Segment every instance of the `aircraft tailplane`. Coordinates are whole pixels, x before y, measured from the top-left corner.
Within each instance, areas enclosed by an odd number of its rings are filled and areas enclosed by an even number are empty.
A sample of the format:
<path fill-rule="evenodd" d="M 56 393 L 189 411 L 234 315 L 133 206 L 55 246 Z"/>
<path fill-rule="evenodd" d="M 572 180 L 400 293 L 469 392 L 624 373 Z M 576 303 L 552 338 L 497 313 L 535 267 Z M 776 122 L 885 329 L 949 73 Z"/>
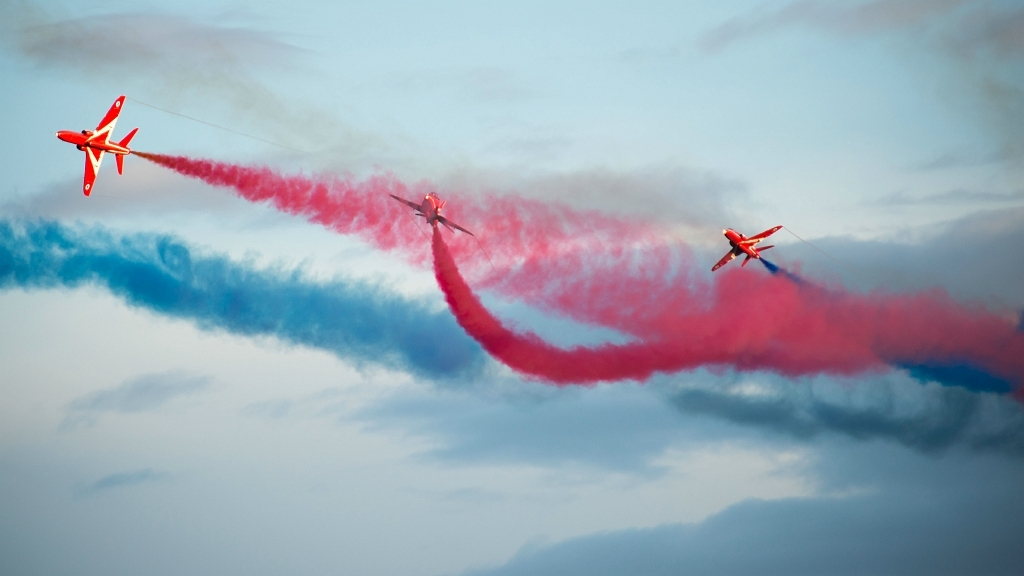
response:
<path fill-rule="evenodd" d="M 131 131 L 119 142 L 118 141 L 118 146 L 126 148 L 133 137 L 137 133 L 138 129 L 137 127 Z M 117 169 L 119 175 L 123 174 L 123 162 L 124 156 L 120 154 L 115 154 L 115 157 Z"/>

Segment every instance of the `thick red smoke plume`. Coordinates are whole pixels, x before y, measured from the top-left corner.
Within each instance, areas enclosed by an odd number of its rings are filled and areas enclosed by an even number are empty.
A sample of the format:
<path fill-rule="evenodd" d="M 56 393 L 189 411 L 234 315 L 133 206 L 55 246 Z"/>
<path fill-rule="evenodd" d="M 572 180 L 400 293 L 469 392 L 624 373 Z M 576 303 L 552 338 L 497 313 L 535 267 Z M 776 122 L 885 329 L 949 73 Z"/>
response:
<path fill-rule="evenodd" d="M 636 248 L 659 244 L 655 236 L 661 231 L 646 224 L 613 218 L 599 212 L 578 212 L 567 207 L 521 198 L 460 198 L 446 193 L 449 201 L 444 214 L 485 238 L 494 262 L 510 273 L 483 279 L 490 287 L 513 294 L 516 285 L 535 281 L 538 275 L 550 275 L 598 262 L 621 267 L 637 265 Z M 429 183 L 410 186 L 390 174 L 380 174 L 361 181 L 345 175 L 282 175 L 267 167 L 243 166 L 203 159 L 135 152 L 139 156 L 185 175 L 213 185 L 230 188 L 241 197 L 252 202 L 269 204 L 283 212 L 300 216 L 340 233 L 355 235 L 382 249 L 403 251 L 418 256 L 427 256 L 422 235 L 413 221 L 410 209 L 390 198 L 391 193 L 418 202 L 427 193 L 436 191 Z M 461 237 L 453 246 L 453 251 L 473 273 L 485 274 L 489 265 L 474 241 Z M 670 270 L 669 250 L 662 249 L 656 257 L 644 257 L 643 267 Z"/>
<path fill-rule="evenodd" d="M 1010 321 L 982 309 L 958 304 L 942 292 L 858 295 L 735 267 L 715 274 L 712 282 L 695 273 L 686 246 L 670 242 L 657 226 L 520 198 L 503 197 L 478 199 L 453 198 L 445 215 L 484 236 L 500 274 L 489 274 L 487 262 L 467 236 L 457 236 L 451 253 L 436 234 L 432 243 L 436 275 L 459 321 L 489 352 L 518 371 L 554 382 L 587 382 L 625 378 L 643 379 L 654 373 L 715 364 L 745 370 L 766 369 L 788 375 L 827 373 L 849 374 L 891 366 L 971 366 L 1020 387 L 1024 382 L 1024 337 Z M 214 185 L 228 187 L 249 201 L 269 203 L 279 210 L 304 217 L 340 233 L 356 235 L 378 247 L 426 259 L 424 242 L 406 207 L 388 197 L 393 194 L 415 200 L 433 189 L 427 183 L 410 187 L 389 174 L 358 181 L 344 176 L 281 175 L 267 167 L 249 167 L 183 157 L 139 154 L 159 164 Z M 637 339 L 636 344 L 560 350 L 531 335 L 515 335 L 481 306 L 454 265 L 453 254 L 481 286 L 585 323 L 614 328 Z"/>
<path fill-rule="evenodd" d="M 698 295 L 709 288 L 689 276 L 693 269 L 689 250 L 682 243 L 669 241 L 665 231 L 653 225 L 610 216 L 596 211 L 577 211 L 564 206 L 515 197 L 460 198 L 446 193 L 449 200 L 445 215 L 481 235 L 500 274 L 495 274 L 475 243 L 465 236 L 456 236 L 451 248 L 466 274 L 483 287 L 583 322 L 612 326 L 634 335 L 649 334 L 666 310 L 687 310 L 705 305 L 682 287 L 692 287 Z M 392 193 L 415 201 L 434 189 L 427 183 L 410 186 L 391 175 L 379 175 L 360 181 L 345 175 L 282 175 L 268 167 L 241 166 L 217 161 L 147 153 L 135 154 L 182 174 L 216 186 L 227 187 L 246 200 L 272 204 L 277 210 L 304 217 L 339 233 L 355 235 L 382 249 L 400 251 L 425 264 L 430 255 L 409 209 L 389 197 Z"/>
<path fill-rule="evenodd" d="M 533 333 L 519 334 L 506 327 L 484 307 L 460 274 L 438 228 L 434 228 L 432 240 L 435 274 L 439 285 L 458 323 L 494 357 L 517 372 L 558 384 L 583 383 L 623 379 L 644 380 L 657 371 L 670 371 L 698 365 L 681 363 L 671 352 L 672 346 L 644 343 L 563 349 L 552 346 Z"/>
<path fill-rule="evenodd" d="M 516 371 L 554 383 L 587 383 L 628 378 L 642 380 L 657 372 L 670 372 L 710 365 L 728 366 L 743 370 L 768 370 L 792 376 L 813 373 L 851 374 L 881 368 L 888 364 L 948 366 L 950 362 L 967 364 L 1003 378 L 1018 388 L 1024 381 L 1024 336 L 1006 321 L 978 310 L 968 311 L 933 294 L 878 301 L 834 294 L 816 287 L 797 284 L 783 277 L 754 275 L 744 270 L 733 271 L 727 280 L 716 284 L 708 309 L 688 315 L 669 314 L 664 326 L 649 339 L 627 344 L 561 349 L 546 343 L 533 333 L 519 334 L 506 327 L 486 309 L 462 277 L 439 231 L 435 229 L 432 244 L 436 279 L 458 323 L 493 356 Z M 759 295 L 752 304 L 750 294 Z"/>

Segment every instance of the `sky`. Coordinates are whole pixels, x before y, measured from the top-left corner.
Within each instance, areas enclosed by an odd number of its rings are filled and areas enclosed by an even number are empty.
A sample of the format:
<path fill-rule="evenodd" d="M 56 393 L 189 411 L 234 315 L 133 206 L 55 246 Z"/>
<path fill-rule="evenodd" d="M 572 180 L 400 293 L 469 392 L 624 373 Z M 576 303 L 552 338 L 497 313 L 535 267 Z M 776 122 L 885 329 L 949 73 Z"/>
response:
<path fill-rule="evenodd" d="M 53 136 L 57 130 L 91 129 L 119 94 L 128 95 L 114 138 L 138 126 L 132 149 L 266 168 L 278 175 L 367 182 L 384 174 L 412 190 L 435 189 L 474 222 L 513 216 L 518 206 L 553 206 L 586 216 L 583 235 L 620 225 L 655 232 L 685 269 L 679 293 L 711 295 L 711 287 L 758 286 L 721 306 L 726 318 L 779 320 L 781 278 L 756 265 L 709 272 L 727 248 L 723 227 L 752 233 L 783 223 L 770 257 L 805 289 L 903 308 L 930 302 L 1024 331 L 1024 186 L 1024 6 L 1001 0 L 907 0 L 564 3 L 560 2 L 44 2 L 0 0 L 0 92 L 9 158 L 0 191 L 0 571 L 4 574 L 359 574 L 389 576 L 588 574 L 1020 574 L 1024 567 L 1017 536 L 1024 527 L 1024 409 L 1019 398 L 965 367 L 893 360 L 858 370 L 792 370 L 737 361 L 658 371 L 647 377 L 557 387 L 497 360 L 452 313 L 431 267 L 429 240 L 418 238 L 413 218 L 390 224 L 394 238 L 354 233 L 129 156 L 121 177 L 108 158 L 89 198 L 81 195 L 82 154 Z M 560 347 L 626 345 L 640 337 L 627 324 L 589 322 L 584 304 L 617 306 L 615 299 L 556 307 L 542 284 L 525 288 L 501 234 L 474 230 L 496 259 L 493 270 L 469 242 L 446 234 L 482 302 L 503 324 Z M 644 269 L 627 266 L 595 279 L 589 294 L 627 294 L 640 324 L 672 314 L 672 292 L 643 291 Z M 601 243 L 590 264 L 620 252 Z M 530 239 L 556 238 L 556 231 L 536 226 Z M 962 335 L 939 333 L 932 347 Z M 357 215 L 374 200 L 347 205 Z"/>

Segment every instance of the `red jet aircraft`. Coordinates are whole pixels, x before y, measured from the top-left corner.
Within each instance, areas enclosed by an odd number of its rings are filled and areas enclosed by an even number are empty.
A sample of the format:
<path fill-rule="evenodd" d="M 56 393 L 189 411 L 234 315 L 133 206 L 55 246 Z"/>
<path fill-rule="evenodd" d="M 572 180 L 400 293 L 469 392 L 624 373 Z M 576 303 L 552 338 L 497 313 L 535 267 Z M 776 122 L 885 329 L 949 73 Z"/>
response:
<path fill-rule="evenodd" d="M 424 199 L 420 205 L 392 194 L 393 198 L 403 203 L 416 210 L 416 215 L 425 217 L 427 223 L 436 228 L 438 222 L 449 228 L 454 234 L 454 228 L 475 237 L 473 233 L 449 220 L 440 214 L 446 202 L 440 200 L 436 193 L 431 192 L 425 195 Z"/>
<path fill-rule="evenodd" d="M 90 195 L 98 171 L 105 153 L 110 153 L 115 155 L 118 173 L 123 174 L 123 157 L 132 151 L 126 147 L 139 128 L 134 129 L 118 143 L 111 143 L 110 138 L 124 102 L 126 96 L 122 95 L 117 99 L 94 131 L 84 130 L 80 132 L 70 131 L 60 131 L 55 134 L 60 140 L 74 144 L 80 150 L 85 152 L 86 156 L 83 191 L 86 196 Z"/>
<path fill-rule="evenodd" d="M 729 241 L 732 248 L 712 269 L 712 273 L 741 254 L 746 254 L 746 259 L 742 262 L 741 267 L 752 259 L 760 259 L 760 252 L 772 248 L 773 246 L 766 246 L 759 249 L 754 246 L 759 243 L 779 230 L 784 226 L 779 225 L 749 238 L 731 229 L 723 230 L 723 234 Z"/>

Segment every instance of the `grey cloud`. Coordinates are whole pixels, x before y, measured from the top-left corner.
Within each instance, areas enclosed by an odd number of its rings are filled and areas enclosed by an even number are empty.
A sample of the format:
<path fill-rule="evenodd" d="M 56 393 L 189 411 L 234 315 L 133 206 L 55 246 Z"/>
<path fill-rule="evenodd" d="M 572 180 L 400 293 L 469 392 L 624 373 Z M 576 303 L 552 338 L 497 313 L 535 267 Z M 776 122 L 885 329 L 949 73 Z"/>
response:
<path fill-rule="evenodd" d="M 86 79 L 110 79 L 141 92 L 140 98 L 176 113 L 188 112 L 209 119 L 222 111 L 232 115 L 232 124 L 249 124 L 265 138 L 287 147 L 308 150 L 330 149 L 334 156 L 361 157 L 387 149 L 382 140 L 353 131 L 327 109 L 286 99 L 272 91 L 259 77 L 268 72 L 294 73 L 301 68 L 308 51 L 278 39 L 279 35 L 265 30 L 209 24 L 187 17 L 161 13 L 117 13 L 74 18 L 59 18 L 39 5 L 26 2 L 6 2 L 0 8 L 4 45 L 40 68 L 76 72 Z"/>
<path fill-rule="evenodd" d="M 776 250 L 777 262 L 791 267 L 799 263 L 801 272 L 813 277 L 841 277 L 844 285 L 855 290 L 883 290 L 888 292 L 941 288 L 955 297 L 992 305 L 997 309 L 1024 309 L 1024 253 L 1013 248 L 1024 234 L 1024 207 L 1011 207 L 1003 209 L 977 212 L 963 218 L 937 225 L 911 242 L 881 241 L 864 241 L 839 237 L 813 239 L 814 245 L 839 259 L 839 264 L 825 257 L 813 247 L 802 243 L 787 245 Z"/>
<path fill-rule="evenodd" d="M 953 168 L 982 166 L 1005 160 L 1005 158 L 999 155 L 985 155 L 967 154 L 950 152 L 935 156 L 930 159 L 907 168 L 912 171 L 924 171 L 941 170 Z"/>
<path fill-rule="evenodd" d="M 177 213 L 187 213 L 216 216 L 222 222 L 229 218 L 243 219 L 247 217 L 260 224 L 271 225 L 288 222 L 289 216 L 280 213 L 263 210 L 231 194 L 225 193 L 213 193 L 201 182 L 186 180 L 149 162 L 133 157 L 126 162 L 124 177 L 104 175 L 102 185 L 88 198 L 79 193 L 81 181 L 79 176 L 43 187 L 34 194 L 22 196 L 0 204 L 0 212 L 8 216 L 70 220 L 129 218 L 154 215 L 161 216 Z"/>
<path fill-rule="evenodd" d="M 972 86 L 982 104 L 979 109 L 982 120 L 1003 139 L 1000 155 L 1020 161 L 1024 156 L 1024 65 L 1024 9 L 1018 5 L 1009 11 L 994 3 L 982 3 L 978 9 L 967 13 L 942 33 L 942 44 L 952 56 L 956 66 L 958 83 Z"/>
<path fill-rule="evenodd" d="M 867 2 L 825 2 L 818 0 L 805 0 L 788 4 L 775 10 L 763 10 L 750 15 L 733 18 L 703 35 L 698 45 L 708 51 L 720 50 L 733 43 L 795 25 L 806 25 L 846 35 L 868 34 L 905 29 L 917 26 L 954 11 L 964 5 L 976 2 L 976 0 L 877 0 Z"/>
<path fill-rule="evenodd" d="M 981 51 L 998 58 L 1016 58 L 1024 53 L 1024 10 L 1005 12 L 999 9 L 999 3 L 981 2 L 979 10 L 965 13 L 955 34 L 948 37 L 946 41 L 949 47 L 957 51 L 961 56 L 970 57 L 977 52 Z"/>
<path fill-rule="evenodd" d="M 62 424 L 63 428 L 73 427 L 78 424 L 94 422 L 99 414 L 110 412 L 117 413 L 133 413 L 150 411 L 160 408 L 176 398 L 193 395 L 206 390 L 210 384 L 210 379 L 205 376 L 195 376 L 176 371 L 148 374 L 131 379 L 116 387 L 97 391 L 78 398 L 68 404 L 66 417 Z"/>
<path fill-rule="evenodd" d="M 731 384 L 719 383 L 713 386 L 683 386 L 666 397 L 684 414 L 716 417 L 747 427 L 760 429 L 770 434 L 805 440 L 825 436 L 842 436 L 858 440 L 880 440 L 897 443 L 922 452 L 937 453 L 958 446 L 983 451 L 993 451 L 1017 457 L 1024 456 L 1024 408 L 1016 401 L 1002 395 L 974 393 L 958 387 L 944 387 L 935 383 L 922 384 L 907 376 L 894 374 L 850 383 L 823 378 L 796 383 L 770 377 L 742 378 Z"/>
<path fill-rule="evenodd" d="M 833 574 L 915 575 L 1017 574 L 1024 570 L 1024 554 L 1015 539 L 1024 527 L 1024 502 L 1017 485 L 1024 463 L 975 459 L 954 455 L 939 459 L 916 457 L 876 448 L 852 456 L 840 446 L 830 446 L 819 466 L 826 467 L 841 462 L 858 467 L 858 480 L 868 480 L 850 494 L 769 501 L 751 500 L 734 505 L 696 524 L 677 524 L 588 535 L 546 546 L 526 546 L 503 566 L 466 572 L 476 576 L 550 575 L 576 574 L 645 576 L 699 574 L 706 576 L 744 574 L 788 575 Z"/>
<path fill-rule="evenodd" d="M 300 49 L 277 40 L 269 32 L 209 25 L 184 17 L 165 14 L 143 13 L 111 14 L 65 19 L 52 15 L 38 5 L 25 2 L 5 3 L 5 42 L 9 48 L 41 68 L 57 68 L 77 72 L 88 78 L 99 76 L 122 78 L 129 82 L 140 79 L 154 81 L 162 96 L 169 97 L 195 90 L 211 90 L 234 100 L 233 104 L 255 103 L 270 96 L 267 90 L 253 77 L 253 72 L 270 67 L 282 68 L 302 53 Z"/>
<path fill-rule="evenodd" d="M 1011 192 L 998 192 L 956 189 L 945 192 L 923 196 L 909 196 L 901 191 L 871 202 L 871 204 L 878 204 L 898 206 L 919 205 L 954 204 L 967 204 L 972 205 L 998 203 L 1018 203 L 1024 201 L 1024 189 Z"/>
<path fill-rule="evenodd" d="M 825 2 L 817 0 L 804 0 L 781 7 L 731 19 L 703 35 L 697 44 L 707 52 L 716 52 L 738 42 L 796 26 L 804 26 L 846 37 L 899 35 L 947 59 L 953 67 L 949 73 L 951 91 L 967 90 L 977 106 L 976 114 L 1000 139 L 998 156 L 1015 160 L 1024 158 L 1024 85 L 1024 9 L 1018 5 L 992 0 L 875 0 L 867 2 Z"/>
<path fill-rule="evenodd" d="M 693 437 L 703 437 L 707 432 L 690 427 L 670 406 L 643 386 L 625 383 L 588 389 L 562 389 L 514 380 L 503 381 L 497 378 L 474 388 L 454 389 L 424 388 L 420 393 L 397 396 L 362 411 L 359 416 L 369 427 L 399 430 L 407 434 L 429 438 L 435 446 L 422 457 L 460 463 L 475 462 L 505 463 L 520 462 L 546 466 L 578 465 L 648 475 L 660 472 L 650 463 L 667 448 Z"/>
<path fill-rule="evenodd" d="M 696 445 L 704 441 L 758 437 L 765 441 L 817 445 L 839 440 L 868 445 L 879 442 L 931 455 L 960 451 L 1019 459 L 1024 455 L 1024 407 L 1013 398 L 920 381 L 903 372 L 853 379 L 819 378 L 794 380 L 766 374 L 712 374 L 702 371 L 670 377 L 659 377 L 644 385 L 622 383 L 590 389 L 558 389 L 519 381 L 495 379 L 476 387 L 450 388 L 425 387 L 418 393 L 403 393 L 359 412 L 357 416 L 370 428 L 388 429 L 428 439 L 431 448 L 421 454 L 424 458 L 459 463 L 521 463 L 551 467 L 574 465 L 647 476 L 660 475 L 657 459 L 669 448 Z"/>
<path fill-rule="evenodd" d="M 579 538 L 535 551 L 526 550 L 499 568 L 465 573 L 478 576 L 547 575 L 585 574 L 641 576 L 699 574 L 704 576 L 745 574 L 784 575 L 821 574 L 848 575 L 906 575 L 1019 574 L 1024 568 L 1024 561 L 1013 535 L 1024 527 L 1019 518 L 1024 506 L 1014 501 L 1012 509 L 1016 517 L 1003 513 L 994 518 L 961 501 L 945 509 L 923 503 L 917 494 L 902 498 L 895 495 L 768 502 L 751 501 L 731 508 L 698 525 L 673 525 L 609 533 Z M 999 504 L 984 499 L 985 513 Z"/>
<path fill-rule="evenodd" d="M 719 235 L 721 221 L 734 221 L 733 205 L 742 204 L 748 193 L 745 182 L 724 175 L 671 164 L 658 164 L 620 172 L 603 166 L 571 172 L 546 172 L 533 170 L 525 166 L 510 170 L 477 170 L 465 168 L 440 176 L 439 184 L 455 189 L 472 189 L 500 195 L 514 192 L 524 196 L 563 203 L 583 210 L 597 210 L 628 216 L 638 216 Z M 541 149 L 555 143 L 535 142 Z"/>
<path fill-rule="evenodd" d="M 302 53 L 300 49 L 277 40 L 268 33 L 255 30 L 208 25 L 180 16 L 138 13 L 134 14 L 111 14 L 51 22 L 41 22 L 21 27 L 15 37 L 18 50 L 30 60 L 42 66 L 55 65 L 83 71 L 88 74 L 110 73 L 125 67 L 134 70 L 155 66 L 165 70 L 171 69 L 183 74 L 232 71 L 252 67 L 281 67 Z"/>
<path fill-rule="evenodd" d="M 79 495 L 86 496 L 109 490 L 159 481 L 168 477 L 168 474 L 153 471 L 152 469 L 147 468 L 138 470 L 111 474 L 100 479 L 84 487 L 79 491 Z"/>

